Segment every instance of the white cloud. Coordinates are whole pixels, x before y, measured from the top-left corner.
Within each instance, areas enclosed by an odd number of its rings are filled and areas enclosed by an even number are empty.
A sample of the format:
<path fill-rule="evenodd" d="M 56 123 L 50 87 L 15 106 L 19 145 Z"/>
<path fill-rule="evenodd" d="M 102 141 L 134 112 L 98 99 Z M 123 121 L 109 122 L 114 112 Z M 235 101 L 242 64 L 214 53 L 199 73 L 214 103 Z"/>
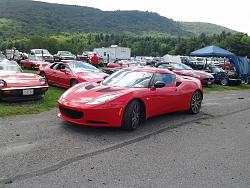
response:
<path fill-rule="evenodd" d="M 176 20 L 181 21 L 194 21 L 207 22 L 216 24 L 227 27 L 232 29 L 250 34 L 250 11 L 248 10 L 250 6 L 250 1 L 244 0 L 212 0 L 208 1 L 196 0 L 146 0 L 143 1 L 139 0 L 128 0 L 124 1 L 110 0 L 73 0 L 75 1 L 67 0 L 40 0 L 43 1 L 54 3 L 69 4 L 86 6 L 98 8 L 102 10 L 139 10 L 156 12 L 163 16 Z"/>

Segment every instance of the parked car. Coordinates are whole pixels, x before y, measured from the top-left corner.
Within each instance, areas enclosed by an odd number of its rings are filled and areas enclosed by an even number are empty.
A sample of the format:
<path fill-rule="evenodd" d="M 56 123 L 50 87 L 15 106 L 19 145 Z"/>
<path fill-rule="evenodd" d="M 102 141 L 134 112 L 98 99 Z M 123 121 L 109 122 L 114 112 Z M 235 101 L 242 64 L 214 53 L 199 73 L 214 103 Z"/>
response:
<path fill-rule="evenodd" d="M 165 69 L 159 69 L 148 67 L 130 67 L 116 72 L 99 84 L 95 83 L 81 83 L 71 88 L 62 95 L 59 100 L 59 109 L 60 111 L 58 115 L 61 119 L 78 124 L 92 126 L 116 127 L 131 130 L 136 129 L 142 122 L 151 117 L 175 111 L 187 111 L 193 114 L 199 113 L 203 97 L 202 85 L 199 80 L 189 77 L 181 77 L 172 72 Z"/>
<path fill-rule="evenodd" d="M 82 51 L 84 52 L 80 55 L 77 55 L 76 59 L 81 61 L 85 61 L 89 62 L 89 61 L 91 57 L 94 53 L 93 51 Z"/>
<path fill-rule="evenodd" d="M 203 86 L 209 86 L 214 84 L 214 78 L 211 74 L 204 71 L 193 70 L 192 68 L 188 66 L 181 63 L 175 63 L 171 62 L 169 63 L 165 62 L 161 62 L 156 65 L 156 67 L 161 68 L 166 68 L 170 70 L 179 75 L 186 76 L 194 77 L 200 80 Z"/>
<path fill-rule="evenodd" d="M 0 99 L 3 100 L 27 100 L 38 99 L 44 96 L 46 92 L 48 89 L 48 85 L 45 79 L 42 77 L 38 75 L 30 73 L 23 73 L 21 67 L 16 63 L 18 62 L 10 61 L 7 60 L 5 61 L 0 62 Z"/>
<path fill-rule="evenodd" d="M 28 58 L 27 59 L 21 60 L 20 65 L 23 68 L 31 69 L 35 70 L 33 69 L 38 69 L 40 65 L 41 66 L 45 66 L 49 64 L 49 62 L 44 61 L 44 59 L 42 57 L 33 55 L 28 55 Z"/>
<path fill-rule="evenodd" d="M 207 61 L 203 58 L 199 57 L 190 57 L 189 62 L 189 66 L 190 66 L 195 69 L 201 69 L 205 68 L 206 62 Z"/>
<path fill-rule="evenodd" d="M 214 76 L 214 81 L 216 84 L 220 84 L 224 86 L 229 85 L 240 85 L 241 83 L 241 79 L 238 79 L 237 76 L 236 72 L 231 70 L 232 71 L 226 71 L 219 67 L 210 67 L 209 70 L 206 71 L 210 73 Z"/>
<path fill-rule="evenodd" d="M 107 67 L 102 69 L 105 73 L 110 74 L 111 74 L 123 68 L 138 66 L 145 66 L 142 63 L 134 60 L 118 59 L 116 59 L 116 60 L 107 64 Z"/>
<path fill-rule="evenodd" d="M 30 54 L 33 55 L 40 57 L 42 57 L 45 61 L 50 62 L 52 62 L 50 63 L 54 62 L 54 58 L 47 49 L 31 49 Z"/>
<path fill-rule="evenodd" d="M 4 54 L 0 53 L 0 60 L 5 59 L 6 59 L 6 56 Z"/>
<path fill-rule="evenodd" d="M 54 61 L 68 60 L 72 60 L 76 59 L 76 56 L 71 53 L 72 52 L 66 51 L 58 51 L 57 54 L 54 55 Z"/>
<path fill-rule="evenodd" d="M 71 61 L 57 62 L 50 64 L 45 67 L 39 67 L 38 74 L 46 78 L 49 84 L 59 86 L 64 88 L 68 88 L 73 86 L 78 83 L 83 82 L 100 82 L 108 75 L 95 67 L 87 63 L 81 61 L 69 60 Z"/>

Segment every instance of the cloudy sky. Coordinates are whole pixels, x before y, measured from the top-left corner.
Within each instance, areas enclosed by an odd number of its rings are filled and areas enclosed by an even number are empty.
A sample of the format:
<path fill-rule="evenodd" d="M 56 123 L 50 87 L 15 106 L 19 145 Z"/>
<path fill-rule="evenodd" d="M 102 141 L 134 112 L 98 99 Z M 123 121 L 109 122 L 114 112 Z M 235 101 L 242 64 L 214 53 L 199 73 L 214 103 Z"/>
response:
<path fill-rule="evenodd" d="M 123 1 L 115 0 L 51 0 L 38 0 L 42 1 L 54 3 L 67 4 L 79 5 L 93 7 L 98 8 L 102 10 L 138 10 L 156 12 L 163 16 L 173 19 L 177 21 L 196 21 L 207 22 L 217 24 L 223 26 L 239 31 L 250 34 L 250 0 L 211 0 L 207 1 L 203 0 L 136 0 L 121 0 Z"/>

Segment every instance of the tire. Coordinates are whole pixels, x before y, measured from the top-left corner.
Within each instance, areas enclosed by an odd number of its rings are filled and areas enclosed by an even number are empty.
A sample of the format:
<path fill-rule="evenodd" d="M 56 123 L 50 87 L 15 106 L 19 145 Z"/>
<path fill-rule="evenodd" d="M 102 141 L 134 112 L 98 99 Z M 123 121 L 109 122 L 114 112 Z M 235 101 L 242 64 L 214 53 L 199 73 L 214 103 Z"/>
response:
<path fill-rule="evenodd" d="M 223 78 L 220 80 L 220 84 L 223 86 L 227 86 L 228 84 L 228 79 L 227 78 Z"/>
<path fill-rule="evenodd" d="M 70 87 L 72 87 L 76 85 L 77 84 L 78 84 L 77 80 L 73 79 L 72 79 L 70 83 Z"/>
<path fill-rule="evenodd" d="M 188 112 L 191 114 L 198 114 L 201 108 L 202 99 L 203 99 L 202 95 L 200 91 L 195 91 L 193 95 L 192 96 L 190 103 L 190 108 Z"/>
<path fill-rule="evenodd" d="M 134 130 L 140 125 L 141 121 L 141 112 L 142 110 L 139 101 L 135 100 L 131 102 L 127 105 L 127 106 L 124 113 L 122 121 L 122 125 L 121 128 L 126 130 L 130 130 L 130 131 Z"/>

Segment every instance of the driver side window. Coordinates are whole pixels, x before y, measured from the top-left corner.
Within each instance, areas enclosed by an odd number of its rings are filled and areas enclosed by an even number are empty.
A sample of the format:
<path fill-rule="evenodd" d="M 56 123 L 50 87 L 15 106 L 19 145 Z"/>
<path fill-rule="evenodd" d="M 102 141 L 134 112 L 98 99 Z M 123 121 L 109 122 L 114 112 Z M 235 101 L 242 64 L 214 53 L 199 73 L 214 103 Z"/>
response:
<path fill-rule="evenodd" d="M 157 73 L 156 75 L 155 73 L 154 83 L 156 83 L 158 81 L 162 81 L 167 85 L 169 85 L 175 82 L 176 76 L 173 74 L 166 74 L 168 73 L 163 74 Z"/>

